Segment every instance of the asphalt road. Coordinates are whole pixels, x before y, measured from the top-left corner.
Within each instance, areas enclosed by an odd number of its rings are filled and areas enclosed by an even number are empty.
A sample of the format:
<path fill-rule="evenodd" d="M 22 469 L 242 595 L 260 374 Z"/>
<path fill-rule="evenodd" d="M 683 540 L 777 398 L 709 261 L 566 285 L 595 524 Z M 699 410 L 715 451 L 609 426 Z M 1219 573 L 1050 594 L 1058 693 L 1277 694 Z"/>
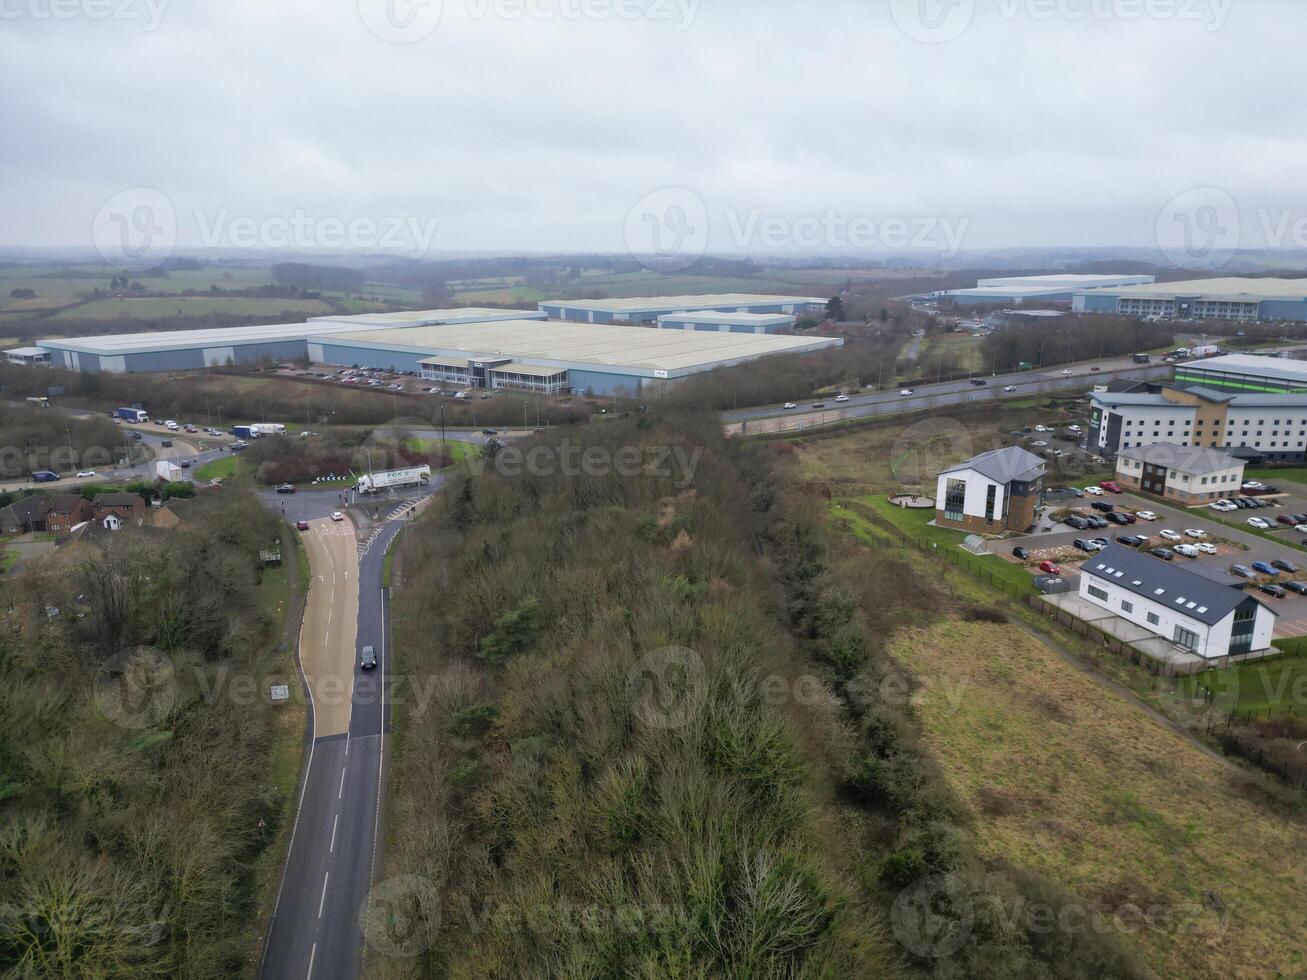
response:
<path fill-rule="evenodd" d="M 1127 358 L 1110 358 L 1042 371 L 1003 374 L 985 378 L 983 387 L 964 380 L 916 387 L 911 396 L 904 396 L 897 390 L 851 395 L 848 402 L 836 403 L 832 397 L 808 399 L 798 410 L 785 410 L 782 404 L 724 412 L 720 414 L 725 424 L 777 417 L 801 418 L 807 415 L 821 416 L 823 422 L 837 420 L 826 417 L 837 411 L 842 418 L 859 418 L 973 402 L 992 401 L 1006 397 L 1015 398 L 1046 391 L 1064 389 L 1084 392 L 1086 384 L 1097 384 L 1125 376 L 1141 378 L 1159 377 L 1170 374 L 1170 366 L 1156 363 L 1139 365 Z M 820 401 L 826 405 L 825 411 L 812 412 L 811 404 Z M 1003 387 L 1016 386 L 1016 392 L 1004 393 Z"/>
<path fill-rule="evenodd" d="M 361 974 L 364 942 L 360 919 L 379 861 L 386 739 L 391 721 L 389 695 L 393 682 L 388 596 L 381 583 L 385 551 L 403 524 L 403 516 L 389 517 L 401 508 L 401 497 L 368 501 L 368 510 L 378 509 L 380 517 L 365 546 L 358 542 L 353 522 L 334 522 L 323 515 L 341 507 L 338 491 L 302 491 L 293 495 L 262 494 L 266 503 L 282 512 L 288 520 L 310 519 L 309 539 L 340 537 L 349 548 L 310 546 L 311 583 L 309 605 L 315 603 L 314 591 L 326 591 L 333 639 L 318 631 L 324 613 L 307 608 L 299 656 L 306 673 L 321 653 L 341 667 L 335 681 L 349 692 L 344 713 L 327 704 L 317 707 L 318 694 L 334 679 L 324 673 L 309 679 L 314 698 L 310 750 L 289 852 L 261 966 L 261 977 L 352 980 Z M 376 671 L 363 672 L 358 666 L 358 651 L 371 644 L 379 657 Z M 343 600 L 339 590 L 348 588 L 350 568 L 358 588 L 354 623 L 346 625 L 353 603 Z M 347 668 L 336 647 L 342 634 L 351 637 Z M 436 492 L 442 482 L 438 475 L 426 492 Z"/>

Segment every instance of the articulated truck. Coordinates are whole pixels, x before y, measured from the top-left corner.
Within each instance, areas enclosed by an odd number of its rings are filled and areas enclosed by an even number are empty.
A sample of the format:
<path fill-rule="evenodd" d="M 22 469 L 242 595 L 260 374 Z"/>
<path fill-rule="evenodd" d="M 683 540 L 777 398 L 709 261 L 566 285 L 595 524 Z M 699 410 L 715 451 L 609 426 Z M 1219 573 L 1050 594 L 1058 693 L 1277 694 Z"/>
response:
<path fill-rule="evenodd" d="M 141 423 L 150 421 L 148 414 L 144 409 L 122 407 L 114 410 L 114 416 L 120 419 L 133 423 Z"/>
<path fill-rule="evenodd" d="M 256 423 L 248 425 L 236 425 L 232 427 L 231 434 L 243 439 L 257 439 L 264 436 L 284 434 L 286 430 L 285 425 L 273 423 Z"/>
<path fill-rule="evenodd" d="M 373 473 L 359 477 L 355 489 L 358 494 L 374 494 L 389 490 L 420 485 L 430 480 L 431 474 L 430 466 L 420 466 L 399 470 Z"/>

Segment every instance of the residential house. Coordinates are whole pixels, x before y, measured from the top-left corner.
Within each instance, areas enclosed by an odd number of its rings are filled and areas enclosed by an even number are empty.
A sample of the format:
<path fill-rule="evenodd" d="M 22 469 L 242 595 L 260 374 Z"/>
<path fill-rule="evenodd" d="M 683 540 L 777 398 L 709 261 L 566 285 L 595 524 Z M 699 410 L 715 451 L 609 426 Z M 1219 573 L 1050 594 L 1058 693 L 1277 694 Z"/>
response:
<path fill-rule="evenodd" d="M 45 509 L 49 498 L 44 494 L 38 493 L 21 498 L 0 510 L 0 529 L 6 535 L 14 535 L 32 532 L 42 532 L 47 531 Z"/>
<path fill-rule="evenodd" d="M 150 507 L 139 494 L 133 493 L 116 492 L 97 494 L 94 499 L 94 515 L 97 520 L 103 522 L 104 517 L 111 514 L 125 522 L 140 523 L 148 515 Z"/>
<path fill-rule="evenodd" d="M 940 473 L 937 480 L 936 524 L 984 534 L 998 534 L 1008 531 L 1029 531 L 1033 526 L 1046 472 L 1044 460 L 1020 447 L 1006 447 L 981 454 Z"/>
<path fill-rule="evenodd" d="M 84 497 L 74 494 L 54 494 L 49 497 L 45 508 L 46 530 L 55 533 L 63 533 L 71 530 L 74 526 L 92 518 L 94 514 L 93 504 Z"/>

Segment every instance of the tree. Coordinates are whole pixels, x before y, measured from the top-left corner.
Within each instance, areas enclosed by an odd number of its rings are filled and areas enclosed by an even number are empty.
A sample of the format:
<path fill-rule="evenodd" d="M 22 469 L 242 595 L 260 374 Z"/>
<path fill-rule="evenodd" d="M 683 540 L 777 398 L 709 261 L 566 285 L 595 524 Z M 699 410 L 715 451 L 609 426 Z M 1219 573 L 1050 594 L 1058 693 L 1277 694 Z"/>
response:
<path fill-rule="evenodd" d="M 835 321 L 841 321 L 845 319 L 845 313 L 843 301 L 841 297 L 837 295 L 831 298 L 828 302 L 826 307 L 828 318 Z"/>
<path fill-rule="evenodd" d="M 31 299 L 36 297 L 36 293 L 34 289 L 23 287 L 12 289 L 9 296 L 19 299 Z"/>

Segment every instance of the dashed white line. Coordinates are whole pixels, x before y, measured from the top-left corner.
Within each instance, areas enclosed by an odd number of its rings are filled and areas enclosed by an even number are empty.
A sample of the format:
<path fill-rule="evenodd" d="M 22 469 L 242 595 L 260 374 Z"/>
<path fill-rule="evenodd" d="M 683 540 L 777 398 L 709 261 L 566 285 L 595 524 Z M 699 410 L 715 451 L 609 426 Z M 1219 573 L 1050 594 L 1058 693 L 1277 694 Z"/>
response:
<path fill-rule="evenodd" d="M 334 853 L 334 845 L 336 838 L 339 817 L 339 813 L 337 813 L 334 818 L 333 823 L 333 828 L 330 845 L 329 846 L 329 853 Z"/>
<path fill-rule="evenodd" d="M 306 980 L 310 980 L 312 976 L 314 962 L 316 951 L 316 941 L 311 948 L 311 953 L 306 976 Z"/>
<path fill-rule="evenodd" d="M 341 776 L 340 785 L 338 792 L 338 799 L 341 799 L 343 795 L 343 789 L 345 781 L 346 772 L 344 768 L 342 768 Z"/>
<path fill-rule="evenodd" d="M 325 906 L 325 900 L 329 878 L 329 872 L 324 872 L 324 881 L 318 913 L 318 918 L 321 918 L 323 910 Z"/>

